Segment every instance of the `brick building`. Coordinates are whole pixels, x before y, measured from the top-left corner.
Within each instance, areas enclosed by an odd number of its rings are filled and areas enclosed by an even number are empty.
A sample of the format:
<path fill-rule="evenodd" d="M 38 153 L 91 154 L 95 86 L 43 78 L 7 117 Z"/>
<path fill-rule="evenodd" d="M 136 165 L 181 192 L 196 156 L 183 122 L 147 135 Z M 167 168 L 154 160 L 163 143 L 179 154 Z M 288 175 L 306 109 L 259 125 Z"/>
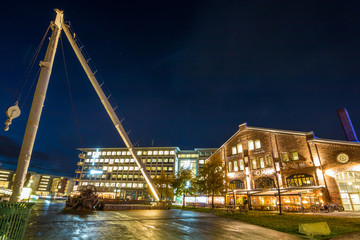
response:
<path fill-rule="evenodd" d="M 281 189 L 282 202 L 285 210 L 294 211 L 304 208 L 309 208 L 311 204 L 316 204 L 332 202 L 341 204 L 348 210 L 360 210 L 360 143 L 356 142 L 329 140 L 316 138 L 313 132 L 302 132 L 252 127 L 248 127 L 246 123 L 239 125 L 239 130 L 218 149 L 209 159 L 218 158 L 222 160 L 231 184 L 231 189 L 228 193 L 227 199 L 228 203 L 233 201 L 240 202 L 245 196 L 249 199 L 252 207 L 259 209 L 275 209 L 278 203 L 277 186 Z"/>

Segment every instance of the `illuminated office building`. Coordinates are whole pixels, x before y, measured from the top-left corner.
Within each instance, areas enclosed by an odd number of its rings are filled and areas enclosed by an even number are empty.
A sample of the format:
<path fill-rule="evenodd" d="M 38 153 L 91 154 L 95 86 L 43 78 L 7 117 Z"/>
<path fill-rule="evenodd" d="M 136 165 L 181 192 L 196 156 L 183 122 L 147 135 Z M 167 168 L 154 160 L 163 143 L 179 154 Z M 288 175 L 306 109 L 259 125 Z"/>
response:
<path fill-rule="evenodd" d="M 93 185 L 97 190 L 99 197 L 107 199 L 134 199 L 138 200 L 151 198 L 150 194 L 147 190 L 147 185 L 139 169 L 127 148 L 80 148 L 81 153 L 75 178 L 77 182 L 76 190 L 83 186 Z M 145 166 L 147 172 L 152 179 L 158 178 L 163 171 L 167 175 L 175 175 L 180 168 L 191 168 L 196 175 L 198 169 L 216 149 L 197 149 L 189 151 L 182 151 L 177 147 L 138 147 L 135 151 Z"/>

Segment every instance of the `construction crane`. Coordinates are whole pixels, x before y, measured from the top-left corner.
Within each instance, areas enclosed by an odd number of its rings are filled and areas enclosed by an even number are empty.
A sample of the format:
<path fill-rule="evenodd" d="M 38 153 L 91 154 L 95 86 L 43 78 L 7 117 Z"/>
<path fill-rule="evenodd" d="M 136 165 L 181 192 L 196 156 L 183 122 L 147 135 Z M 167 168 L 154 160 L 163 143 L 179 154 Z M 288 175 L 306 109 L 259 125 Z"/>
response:
<path fill-rule="evenodd" d="M 135 161 L 138 166 L 148 185 L 154 198 L 159 202 L 159 194 L 140 159 L 137 155 L 131 141 L 123 127 L 121 122 L 118 117 L 108 99 L 97 80 L 93 71 L 92 71 L 75 40 L 70 32 L 69 27 L 64 23 L 63 11 L 55 9 L 56 15 L 55 21 L 51 21 L 50 25 L 52 32 L 44 60 L 40 62 L 41 69 L 36 88 L 23 140 L 18 162 L 13 188 L 13 192 L 10 201 L 13 202 L 18 202 L 20 197 L 29 165 L 37 131 L 45 99 L 47 89 L 55 56 L 56 50 L 61 32 L 63 30 L 83 68 L 90 81 L 117 130 Z M 11 120 L 11 119 L 7 121 L 7 128 Z"/>

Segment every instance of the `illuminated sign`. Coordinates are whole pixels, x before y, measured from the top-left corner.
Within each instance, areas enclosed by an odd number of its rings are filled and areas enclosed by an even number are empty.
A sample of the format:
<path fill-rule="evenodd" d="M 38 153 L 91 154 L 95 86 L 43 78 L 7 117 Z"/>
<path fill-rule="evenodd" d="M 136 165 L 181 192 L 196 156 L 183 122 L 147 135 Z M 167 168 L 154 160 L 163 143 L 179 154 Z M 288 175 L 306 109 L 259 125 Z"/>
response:
<path fill-rule="evenodd" d="M 101 174 L 104 172 L 101 170 L 90 170 L 90 174 L 92 175 Z"/>

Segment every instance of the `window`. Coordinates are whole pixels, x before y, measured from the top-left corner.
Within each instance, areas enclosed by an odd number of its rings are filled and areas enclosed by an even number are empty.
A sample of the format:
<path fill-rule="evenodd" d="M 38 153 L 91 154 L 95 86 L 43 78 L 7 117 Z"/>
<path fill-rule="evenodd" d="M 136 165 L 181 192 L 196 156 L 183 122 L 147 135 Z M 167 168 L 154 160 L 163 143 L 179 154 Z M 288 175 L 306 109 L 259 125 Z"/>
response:
<path fill-rule="evenodd" d="M 163 167 L 163 171 L 167 171 L 167 167 Z"/>
<path fill-rule="evenodd" d="M 131 166 L 129 168 L 130 171 L 134 170 L 134 168 L 135 167 Z"/>
<path fill-rule="evenodd" d="M 114 163 L 114 159 L 110 159 L 110 160 L 109 164 L 113 164 Z"/>
<path fill-rule="evenodd" d="M 92 153 L 93 152 L 88 152 L 87 154 L 89 157 Z"/>
<path fill-rule="evenodd" d="M 118 150 L 117 155 L 121 155 L 121 151 L 119 151 Z"/>
<path fill-rule="evenodd" d="M 128 150 L 127 155 L 131 155 L 130 150 L 129 152 Z"/>
<path fill-rule="evenodd" d="M 170 155 L 174 155 L 176 153 L 173 151 L 174 150 L 170 151 Z"/>
<path fill-rule="evenodd" d="M 230 184 L 231 188 L 234 189 L 245 189 L 245 185 L 243 181 L 241 180 L 233 180 L 235 181 L 231 181 Z"/>
<path fill-rule="evenodd" d="M 292 160 L 297 161 L 295 160 L 299 160 L 299 157 L 298 152 L 291 152 L 291 156 Z"/>
<path fill-rule="evenodd" d="M 228 162 L 228 171 L 231 172 L 233 171 L 232 166 L 232 162 Z"/>
<path fill-rule="evenodd" d="M 140 182 L 138 185 L 139 188 L 142 188 L 143 186 L 142 182 L 141 184 Z"/>
<path fill-rule="evenodd" d="M 126 183 L 122 183 L 121 186 L 121 187 L 125 188 L 123 187 L 126 187 Z"/>
<path fill-rule="evenodd" d="M 104 165 L 103 170 L 107 170 L 108 168 L 109 167 L 105 166 Z"/>
<path fill-rule="evenodd" d="M 114 151 L 113 150 L 112 155 L 116 155 L 116 152 Z"/>
<path fill-rule="evenodd" d="M 260 157 L 259 160 L 260 164 L 260 168 L 265 168 L 265 164 L 264 157 Z"/>
<path fill-rule="evenodd" d="M 122 155 L 126 155 L 126 151 L 122 151 Z"/>
<path fill-rule="evenodd" d="M 168 167 L 168 171 L 173 171 L 173 167 Z"/>
<path fill-rule="evenodd" d="M 255 143 L 255 148 L 257 149 L 261 148 L 261 144 L 260 140 L 256 140 Z"/>
<path fill-rule="evenodd" d="M 313 176 L 306 174 L 296 174 L 287 178 L 287 183 L 288 187 L 295 187 L 310 186 L 314 186 L 314 180 Z"/>
<path fill-rule="evenodd" d="M 164 155 L 169 155 L 169 151 L 164 151 Z"/>
<path fill-rule="evenodd" d="M 152 161 L 152 163 L 156 163 L 156 158 L 153 158 Z"/>
<path fill-rule="evenodd" d="M 153 154 L 154 155 L 158 155 L 158 151 L 154 151 Z"/>
<path fill-rule="evenodd" d="M 266 166 L 269 167 L 273 166 L 273 163 L 271 155 L 267 155 L 265 156 L 266 162 Z"/>
<path fill-rule="evenodd" d="M 264 189 L 275 188 L 275 183 L 273 179 L 268 177 L 261 177 L 256 180 L 255 181 L 255 189 Z"/>
<path fill-rule="evenodd" d="M 142 151 L 138 151 L 137 154 L 138 155 L 142 155 Z"/>
<path fill-rule="evenodd" d="M 90 160 L 91 159 L 86 159 L 85 162 L 89 162 Z"/>
<path fill-rule="evenodd" d="M 108 150 L 107 155 L 111 155 L 111 152 L 109 151 Z"/>
<path fill-rule="evenodd" d="M 167 163 L 168 162 L 168 158 L 164 158 L 164 162 Z"/>
<path fill-rule="evenodd" d="M 240 170 L 243 171 L 244 169 L 244 161 L 245 160 L 241 159 L 239 161 Z"/>
<path fill-rule="evenodd" d="M 104 163 L 104 159 L 100 159 L 101 164 L 103 161 Z"/>
<path fill-rule="evenodd" d="M 139 167 L 136 166 L 135 169 L 136 171 L 139 170 Z"/>
<path fill-rule="evenodd" d="M 119 170 L 123 170 L 123 166 L 121 166 L 120 165 Z"/>
<path fill-rule="evenodd" d="M 237 172 L 239 171 L 238 166 L 238 161 L 234 161 L 234 171 Z"/>
<path fill-rule="evenodd" d="M 248 140 L 248 149 L 250 150 L 254 150 L 254 143 L 251 139 L 249 142 Z"/>
<path fill-rule="evenodd" d="M 132 184 L 133 183 L 127 183 L 127 187 L 130 188 L 131 188 Z"/>
<path fill-rule="evenodd" d="M 151 168 L 150 167 L 146 167 L 146 170 L 149 171 L 150 171 Z"/>
<path fill-rule="evenodd" d="M 174 160 L 175 159 L 171 158 L 170 157 L 169 162 L 173 163 L 171 162 L 174 162 Z"/>
<path fill-rule="evenodd" d="M 148 151 L 148 155 L 152 155 L 152 151 Z"/>
<path fill-rule="evenodd" d="M 289 160 L 289 154 L 285 152 L 281 154 L 282 160 L 284 162 L 288 162 Z"/>
<path fill-rule="evenodd" d="M 109 161 L 109 159 L 105 159 L 105 162 L 108 163 Z"/>
<path fill-rule="evenodd" d="M 257 169 L 257 163 L 256 159 L 252 159 L 251 161 L 252 165 L 252 169 Z"/>
<path fill-rule="evenodd" d="M 237 149 L 238 153 L 242 153 L 243 151 L 243 149 L 242 144 L 238 144 L 237 147 Z"/>
<path fill-rule="evenodd" d="M 232 147 L 232 154 L 236 154 L 237 152 L 237 151 L 236 147 Z"/>
<path fill-rule="evenodd" d="M 126 166 L 124 168 L 125 171 L 129 169 L 128 168 L 130 167 Z"/>
<path fill-rule="evenodd" d="M 120 159 L 120 163 L 124 163 L 125 160 L 124 159 Z"/>
<path fill-rule="evenodd" d="M 163 168 L 158 166 L 157 169 L 159 171 L 163 170 L 161 169 Z"/>
<path fill-rule="evenodd" d="M 119 159 L 115 159 L 115 163 L 119 163 Z"/>
<path fill-rule="evenodd" d="M 113 170 L 116 171 L 118 170 L 118 167 L 116 166 L 114 166 Z"/>
<path fill-rule="evenodd" d="M 130 159 L 125 159 L 125 163 L 129 163 L 130 161 Z"/>
<path fill-rule="evenodd" d="M 153 171 L 156 171 L 156 167 L 151 167 L 152 172 Z"/>
<path fill-rule="evenodd" d="M 135 160 L 134 159 L 130 159 L 130 162 L 135 162 Z"/>
<path fill-rule="evenodd" d="M 158 163 L 161 163 L 162 162 L 162 158 L 158 158 Z"/>
<path fill-rule="evenodd" d="M 164 151 L 159 151 L 159 155 L 163 155 L 164 153 Z"/>
<path fill-rule="evenodd" d="M 199 160 L 199 164 L 204 164 L 205 162 L 205 160 Z"/>

